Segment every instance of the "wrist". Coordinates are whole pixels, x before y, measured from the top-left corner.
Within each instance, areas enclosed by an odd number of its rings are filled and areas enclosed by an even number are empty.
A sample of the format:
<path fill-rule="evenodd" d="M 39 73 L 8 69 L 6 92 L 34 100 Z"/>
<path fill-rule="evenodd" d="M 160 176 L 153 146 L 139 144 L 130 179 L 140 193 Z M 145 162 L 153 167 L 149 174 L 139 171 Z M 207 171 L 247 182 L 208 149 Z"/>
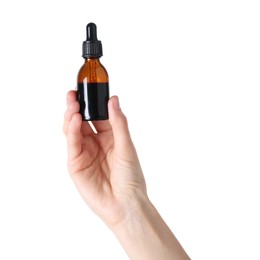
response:
<path fill-rule="evenodd" d="M 146 194 L 141 192 L 138 193 L 138 192 L 133 195 L 135 196 L 130 196 L 126 199 L 123 200 L 118 203 L 119 207 L 117 206 L 116 214 L 113 214 L 116 218 L 111 221 L 106 222 L 107 226 L 111 229 L 113 233 L 117 234 L 118 233 L 127 227 L 135 227 L 137 223 L 139 223 L 141 217 L 145 211 L 145 210 L 151 203 L 149 199 Z"/>
<path fill-rule="evenodd" d="M 178 259 L 183 260 L 190 259 L 183 249 L 180 244 L 162 218 L 147 196 L 139 196 L 136 200 L 132 201 L 128 208 L 128 210 L 121 222 L 120 222 L 111 229 L 114 233 L 131 259 L 140 259 L 144 260 L 163 259 L 167 260 L 174 259 Z"/>
<path fill-rule="evenodd" d="M 147 249 L 153 246 L 149 239 L 152 238 L 152 240 L 157 239 L 152 224 L 157 219 L 154 216 L 157 212 L 150 201 L 147 196 L 138 195 L 134 200 L 130 200 L 129 205 L 125 209 L 124 218 L 116 225 L 111 228 L 128 255 L 130 259 L 140 259 L 144 260 L 149 259 L 149 260 L 154 259 L 147 256 Z M 146 243 L 146 245 L 143 244 Z"/>

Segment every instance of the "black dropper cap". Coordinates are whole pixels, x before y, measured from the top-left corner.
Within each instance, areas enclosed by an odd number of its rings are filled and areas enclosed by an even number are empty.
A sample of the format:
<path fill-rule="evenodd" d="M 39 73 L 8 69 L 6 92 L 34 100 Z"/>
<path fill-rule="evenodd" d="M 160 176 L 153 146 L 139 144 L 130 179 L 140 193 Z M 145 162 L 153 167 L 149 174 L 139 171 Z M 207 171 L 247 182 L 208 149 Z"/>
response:
<path fill-rule="evenodd" d="M 93 23 L 89 23 L 86 28 L 86 33 L 87 37 L 86 41 L 83 42 L 82 51 L 83 49 L 82 56 L 84 58 L 98 58 L 102 56 L 103 55 L 102 50 L 102 43 L 97 38 L 97 28 L 95 24 Z"/>

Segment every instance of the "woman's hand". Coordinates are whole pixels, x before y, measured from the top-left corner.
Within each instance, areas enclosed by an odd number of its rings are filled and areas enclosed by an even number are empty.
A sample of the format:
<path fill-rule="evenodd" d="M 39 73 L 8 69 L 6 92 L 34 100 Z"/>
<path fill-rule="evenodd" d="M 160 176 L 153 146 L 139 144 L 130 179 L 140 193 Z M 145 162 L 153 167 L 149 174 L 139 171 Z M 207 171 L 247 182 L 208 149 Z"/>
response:
<path fill-rule="evenodd" d="M 67 101 L 68 107 L 64 119 L 64 132 L 67 137 L 68 147 L 68 168 L 71 176 L 83 198 L 96 214 L 99 215 L 115 234 L 127 253 L 130 259 L 141 260 L 157 260 L 159 259 L 168 260 L 176 259 L 185 260 L 189 258 L 173 234 L 150 201 L 147 196 L 145 182 L 138 158 L 128 130 L 127 121 L 119 106 L 119 102 L 117 97 L 112 97 L 109 101 L 108 105 L 109 111 L 109 121 L 94 121 L 93 124 L 96 130 L 96 134 L 87 122 L 82 122 L 82 118 L 79 112 L 79 104 L 76 100 L 76 91 L 70 91 L 67 96 Z"/>
<path fill-rule="evenodd" d="M 134 196 L 146 196 L 146 185 L 138 158 L 128 130 L 127 120 L 120 108 L 118 98 L 114 96 L 109 101 L 108 107 L 109 109 L 109 120 L 103 121 L 92 121 L 97 133 L 93 131 L 88 122 L 83 122 L 79 110 L 79 104 L 76 99 L 76 91 L 70 91 L 67 95 L 67 110 L 64 117 L 64 132 L 67 138 L 68 148 L 68 168 L 71 176 L 76 186 L 84 200 L 92 209 L 97 214 L 110 226 L 115 225 L 126 217 L 128 213 L 128 205 L 135 200 Z"/>

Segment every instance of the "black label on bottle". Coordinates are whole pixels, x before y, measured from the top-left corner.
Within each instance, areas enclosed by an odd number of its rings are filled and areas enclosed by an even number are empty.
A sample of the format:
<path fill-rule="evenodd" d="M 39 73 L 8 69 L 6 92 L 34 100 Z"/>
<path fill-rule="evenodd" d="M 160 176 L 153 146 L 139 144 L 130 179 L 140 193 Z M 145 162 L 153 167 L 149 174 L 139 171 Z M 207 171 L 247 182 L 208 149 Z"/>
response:
<path fill-rule="evenodd" d="M 107 120 L 108 118 L 108 111 L 109 89 L 109 84 L 107 83 L 78 83 L 78 88 L 77 92 L 78 96 L 78 100 L 80 105 L 80 114 L 82 115 L 82 119 L 85 121 L 103 120 Z"/>

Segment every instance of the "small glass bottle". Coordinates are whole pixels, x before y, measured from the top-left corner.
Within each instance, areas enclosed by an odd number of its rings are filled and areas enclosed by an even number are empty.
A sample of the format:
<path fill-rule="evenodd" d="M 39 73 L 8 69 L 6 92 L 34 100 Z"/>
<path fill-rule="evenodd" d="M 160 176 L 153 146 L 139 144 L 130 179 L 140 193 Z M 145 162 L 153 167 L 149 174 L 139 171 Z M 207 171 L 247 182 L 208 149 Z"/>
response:
<path fill-rule="evenodd" d="M 106 70 L 99 60 L 99 58 L 103 55 L 102 50 L 102 43 L 97 38 L 97 34 L 96 25 L 93 23 L 89 23 L 86 28 L 87 35 L 87 39 L 83 42 L 83 46 L 82 50 L 83 52 L 82 56 L 85 60 L 84 64 L 79 71 L 77 81 L 77 91 L 78 99 L 80 106 L 80 113 L 82 116 L 82 120 L 87 121 L 104 120 L 108 120 L 108 111 L 109 89 L 109 85 L 108 74 Z"/>

